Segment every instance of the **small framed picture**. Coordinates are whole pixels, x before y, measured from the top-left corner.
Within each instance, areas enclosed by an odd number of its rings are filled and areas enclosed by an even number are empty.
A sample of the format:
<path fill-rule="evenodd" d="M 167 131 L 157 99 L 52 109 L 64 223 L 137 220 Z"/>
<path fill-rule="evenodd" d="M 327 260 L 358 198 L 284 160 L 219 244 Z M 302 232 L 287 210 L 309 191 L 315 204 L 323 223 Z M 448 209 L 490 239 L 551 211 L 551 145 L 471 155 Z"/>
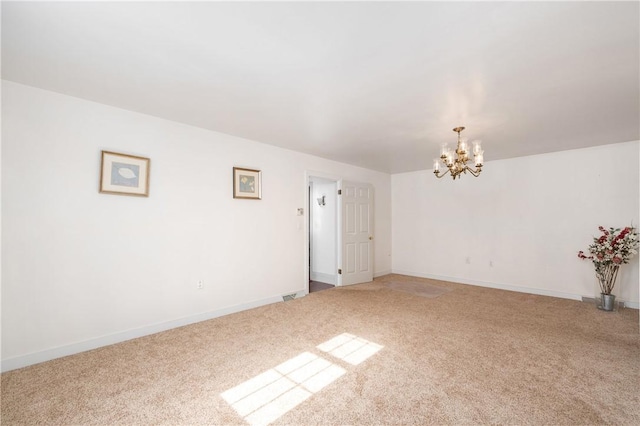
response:
<path fill-rule="evenodd" d="M 148 158 L 129 155 L 106 151 L 102 151 L 101 171 L 100 180 L 100 193 L 140 196 L 148 197 L 149 191 L 149 179 L 150 159 Z"/>
<path fill-rule="evenodd" d="M 234 167 L 233 170 L 233 197 L 243 199 L 254 199 L 261 200 L 261 171 L 257 170 Z"/>

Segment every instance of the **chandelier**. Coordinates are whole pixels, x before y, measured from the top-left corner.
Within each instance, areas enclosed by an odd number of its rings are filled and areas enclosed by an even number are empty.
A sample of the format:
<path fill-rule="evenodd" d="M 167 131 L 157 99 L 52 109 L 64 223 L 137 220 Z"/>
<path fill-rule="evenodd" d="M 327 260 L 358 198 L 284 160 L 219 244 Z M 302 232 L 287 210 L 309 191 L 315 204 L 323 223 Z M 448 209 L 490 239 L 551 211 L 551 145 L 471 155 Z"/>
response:
<path fill-rule="evenodd" d="M 454 180 L 463 173 L 467 174 L 467 171 L 475 177 L 479 177 L 483 163 L 483 152 L 480 141 L 474 141 L 473 146 L 473 152 L 475 169 L 470 168 L 467 164 L 470 160 L 469 155 L 469 148 L 466 140 L 461 140 L 460 134 L 466 127 L 457 127 L 452 130 L 458 133 L 458 139 L 455 151 L 448 148 L 447 144 L 442 144 L 440 159 L 434 159 L 434 173 L 437 178 L 441 178 L 449 172 Z M 440 174 L 440 160 L 448 169 Z"/>

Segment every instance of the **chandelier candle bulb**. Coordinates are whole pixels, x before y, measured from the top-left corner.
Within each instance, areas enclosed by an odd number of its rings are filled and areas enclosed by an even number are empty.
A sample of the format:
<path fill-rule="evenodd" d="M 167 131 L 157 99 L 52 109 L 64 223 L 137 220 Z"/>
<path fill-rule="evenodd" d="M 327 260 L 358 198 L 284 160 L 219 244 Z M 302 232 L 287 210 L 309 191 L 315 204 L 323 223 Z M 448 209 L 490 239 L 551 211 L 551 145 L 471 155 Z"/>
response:
<path fill-rule="evenodd" d="M 474 141 L 473 144 L 473 149 L 474 155 L 478 155 L 480 153 L 481 149 L 481 141 Z"/>
<path fill-rule="evenodd" d="M 437 159 L 434 160 L 434 164 L 433 166 L 434 172 L 438 172 L 439 170 L 439 160 Z"/>

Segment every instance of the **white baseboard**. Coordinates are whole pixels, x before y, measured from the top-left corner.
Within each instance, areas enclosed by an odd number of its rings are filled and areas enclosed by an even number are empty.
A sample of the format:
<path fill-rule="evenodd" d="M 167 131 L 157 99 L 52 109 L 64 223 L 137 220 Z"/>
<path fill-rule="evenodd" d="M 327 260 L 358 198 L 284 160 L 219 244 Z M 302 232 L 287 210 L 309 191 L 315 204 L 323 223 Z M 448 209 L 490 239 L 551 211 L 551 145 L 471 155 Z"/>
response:
<path fill-rule="evenodd" d="M 623 301 L 625 308 L 640 309 L 640 303 L 638 302 Z"/>
<path fill-rule="evenodd" d="M 183 326 L 278 302 L 282 302 L 282 297 L 274 296 L 263 299 L 191 316 L 135 329 L 104 336 L 89 340 L 16 357 L 1 360 L 0 371 L 5 372 L 67 356 L 145 336 Z M 381 271 L 375 274 L 375 278 L 391 273 L 440 280 L 519 292 L 549 296 L 575 300 L 582 300 L 583 296 L 559 292 L 472 280 L 397 270 Z M 639 309 L 639 303 L 625 301 L 625 307 Z M 296 297 L 303 297 L 308 294 L 307 290 L 296 291 Z"/>
<path fill-rule="evenodd" d="M 303 297 L 309 294 L 308 289 L 305 289 L 297 291 L 293 291 L 290 293 L 285 293 L 285 295 L 289 295 L 293 294 L 295 299 Z M 284 295 L 283 296 L 284 298 Z"/>
<path fill-rule="evenodd" d="M 337 282 L 337 275 L 327 274 L 326 273 L 314 272 L 312 270 L 311 275 L 311 280 L 334 285 L 335 286 Z"/>
<path fill-rule="evenodd" d="M 393 273 L 398 274 L 433 279 L 458 283 L 505 290 L 531 294 L 541 295 L 561 298 L 581 301 L 585 297 L 594 297 L 548 290 L 516 286 L 504 284 L 493 283 L 475 280 L 471 280 L 437 275 L 412 272 L 410 271 L 393 270 Z M 639 309 L 639 303 L 624 301 L 624 306 L 628 308 Z"/>
<path fill-rule="evenodd" d="M 275 296 L 267 298 L 187 317 L 104 336 L 89 340 L 16 357 L 2 360 L 0 370 L 4 372 L 13 370 L 90 350 L 153 334 L 175 328 L 199 322 L 246 310 L 283 301 L 282 297 Z M 307 293 L 302 291 L 296 294 L 302 296 Z"/>
<path fill-rule="evenodd" d="M 374 272 L 374 278 L 380 277 L 386 275 L 390 274 L 393 272 L 390 270 L 384 270 L 382 271 Z"/>

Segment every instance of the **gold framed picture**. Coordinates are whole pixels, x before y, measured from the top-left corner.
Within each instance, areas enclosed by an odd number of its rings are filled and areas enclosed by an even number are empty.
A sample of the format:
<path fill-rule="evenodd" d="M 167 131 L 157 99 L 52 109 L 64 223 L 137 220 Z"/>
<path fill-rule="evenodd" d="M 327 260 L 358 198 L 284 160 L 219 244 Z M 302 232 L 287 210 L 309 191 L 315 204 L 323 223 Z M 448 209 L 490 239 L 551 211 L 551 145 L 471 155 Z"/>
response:
<path fill-rule="evenodd" d="M 148 158 L 106 151 L 102 151 L 101 169 L 100 178 L 100 193 L 149 197 L 149 181 L 150 159 Z"/>
<path fill-rule="evenodd" d="M 254 199 L 261 200 L 261 170 L 248 169 L 235 167 L 233 169 L 233 197 L 241 199 Z"/>

